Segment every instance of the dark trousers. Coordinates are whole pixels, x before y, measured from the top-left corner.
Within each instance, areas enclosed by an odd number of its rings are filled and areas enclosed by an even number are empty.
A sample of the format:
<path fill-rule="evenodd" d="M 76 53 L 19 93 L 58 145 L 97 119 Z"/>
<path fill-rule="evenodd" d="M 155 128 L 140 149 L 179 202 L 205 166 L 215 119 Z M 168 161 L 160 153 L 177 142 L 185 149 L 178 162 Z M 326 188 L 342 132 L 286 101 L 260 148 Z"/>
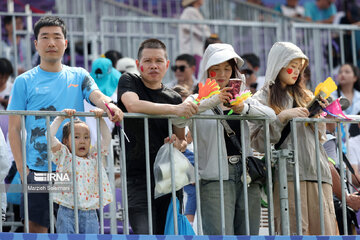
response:
<path fill-rule="evenodd" d="M 145 179 L 139 179 L 129 178 L 127 186 L 128 194 L 129 215 L 129 219 L 132 229 L 135 234 L 149 234 L 148 211 L 146 181 Z M 152 214 L 153 234 L 164 234 L 164 229 L 165 227 L 167 210 L 171 200 L 171 193 L 158 198 L 154 200 L 154 188 L 153 183 L 151 188 L 152 204 Z M 176 194 L 180 202 L 180 206 L 182 206 L 182 189 L 178 191 L 177 190 Z"/>

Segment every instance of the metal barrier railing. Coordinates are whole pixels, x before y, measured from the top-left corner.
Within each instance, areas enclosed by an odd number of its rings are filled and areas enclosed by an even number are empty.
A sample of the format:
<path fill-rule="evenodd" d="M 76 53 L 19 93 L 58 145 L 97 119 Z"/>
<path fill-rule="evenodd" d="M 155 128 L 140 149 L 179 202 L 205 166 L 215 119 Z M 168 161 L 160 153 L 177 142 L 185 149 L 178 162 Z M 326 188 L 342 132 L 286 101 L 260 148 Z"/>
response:
<path fill-rule="evenodd" d="M 170 60 L 174 60 L 179 55 L 181 47 L 179 40 L 180 36 L 179 32 L 182 26 L 188 24 L 198 24 L 208 25 L 213 33 L 218 33 L 222 41 L 233 45 L 238 54 L 253 53 L 260 57 L 261 67 L 257 75 L 265 75 L 267 56 L 272 44 L 277 41 L 291 41 L 303 49 L 310 60 L 310 67 L 316 69 L 312 74 L 311 89 L 328 76 L 335 76 L 334 70 L 338 65 L 349 61 L 357 65 L 358 61 L 356 51 L 359 31 L 359 27 L 352 25 L 336 25 L 293 22 L 288 19 L 272 22 L 265 22 L 218 20 L 195 21 L 152 17 L 110 17 L 104 13 L 108 17 L 92 16 L 95 18 L 100 17 L 100 22 L 88 22 L 87 15 L 58 15 L 64 18 L 67 26 L 69 45 L 69 60 L 68 64 L 72 66 L 84 65 L 85 69 L 89 69 L 89 60 L 97 58 L 99 54 L 111 49 L 120 51 L 126 56 L 136 58 L 138 45 L 147 38 L 158 38 L 164 41 L 168 47 Z M 26 69 L 32 68 L 31 56 L 33 47 L 33 36 L 31 24 L 27 24 L 26 30 L 13 31 L 13 40 L 18 36 L 22 36 L 26 45 Z M 0 16 L 21 16 L 28 19 L 27 23 L 34 23 L 37 18 L 43 16 L 42 14 L 0 12 Z M 13 44 L 13 50 L 8 58 L 13 59 L 13 67 L 17 70 L 19 49 Z M 174 77 L 170 71 L 165 76 L 164 83 L 170 82 Z M 100 32 L 95 32 L 88 25 L 94 26 L 99 24 Z M 81 54 L 75 51 L 79 43 L 83 50 Z M 88 44 L 91 44 L 91 56 L 88 51 Z M 5 46 L 1 44 L 0 53 Z M 13 27 L 15 30 L 15 24 L 13 20 Z M 96 8 L 96 4 L 92 6 Z"/>
<path fill-rule="evenodd" d="M 170 136 L 172 132 L 172 123 L 170 119 L 174 116 L 158 116 L 138 114 L 125 114 L 125 118 L 144 118 L 145 148 L 146 156 L 147 188 L 149 216 L 149 233 L 152 234 L 151 198 L 152 200 L 150 182 L 152 171 L 150 168 L 149 145 L 148 119 L 155 118 L 169 118 L 168 126 Z M 129 234 L 128 203 L 126 177 L 126 164 L 125 141 L 123 133 L 121 135 L 121 144 L 122 148 L 121 155 L 121 159 L 122 197 L 124 213 L 124 234 Z M 66 114 L 61 112 L 41 111 L 1 111 L 0 115 L 21 115 L 21 121 L 22 136 L 26 136 L 25 123 L 25 117 L 30 115 L 41 116 L 46 119 L 47 130 L 49 133 L 50 127 L 50 117 Z M 197 147 L 196 124 L 194 120 L 193 130 L 194 128 L 194 136 L 196 185 L 197 209 L 201 209 L 200 202 L 198 164 L 198 156 L 196 150 Z M 229 117 L 223 116 L 212 116 L 201 115 L 192 117 L 195 119 L 217 119 L 218 134 L 222 134 L 222 128 L 220 120 L 225 118 L 234 120 L 239 119 L 245 120 L 250 118 L 233 116 Z M 22 188 L 24 195 L 25 214 L 24 223 L 24 231 L 29 233 L 29 223 L 27 189 L 27 180 L 25 177 Z M 74 116 L 85 117 L 93 117 L 94 113 L 83 113 L 79 112 L 70 118 L 72 132 L 70 137 L 74 140 L 73 128 L 74 128 Z M 99 122 L 98 120 L 97 129 L 98 151 L 98 157 L 99 171 L 101 168 L 101 154 L 99 146 L 100 142 Z M 78 203 L 75 196 L 74 200 L 75 222 L 75 230 L 78 234 L 79 229 L 77 224 L 79 224 L 77 215 Z M 172 173 L 171 177 L 172 183 L 172 195 L 175 196 L 174 161 L 171 156 Z M 103 214 L 102 202 L 100 199 L 100 233 L 104 233 Z M 26 166 L 26 139 L 22 137 L 23 166 Z M 53 202 L 52 193 L 50 193 L 49 203 L 50 208 L 49 211 L 53 214 Z M 54 233 L 54 221 L 51 213 L 50 217 L 50 232 Z M 76 184 L 76 178 L 74 174 L 72 178 L 73 192 L 77 193 Z M 201 216 L 198 210 L 198 229 L 201 229 Z M 222 211 L 222 228 L 225 229 L 224 209 Z M 72 172 L 76 172 L 76 166 L 75 161 L 72 161 Z M 258 119 L 268 125 L 268 120 L 260 118 L 251 118 L 252 119 Z M 266 158 L 269 166 L 271 165 L 268 151 Z M 247 219 L 249 216 L 249 211 L 245 203 L 246 215 Z M 111 232 L 116 233 L 114 223 L 111 226 Z M 242 147 L 245 146 L 245 136 L 241 139 Z M 244 191 L 245 199 L 247 199 L 247 188 L 244 186 Z M 220 184 L 222 184 L 222 172 L 220 168 Z M 115 212 L 110 212 L 111 218 L 115 218 Z M 270 181 L 269 183 L 271 187 L 271 171 L 268 174 Z M 23 176 L 26 176 L 26 168 L 23 168 Z M 174 219 L 176 227 L 176 211 L 174 211 Z M 241 129 L 244 127 L 243 121 L 240 121 Z M 245 154 L 242 160 L 245 168 Z M 72 149 L 76 149 L 72 140 Z M 48 161 L 51 162 L 50 155 L 48 153 Z M 246 182 L 246 175 L 245 173 L 243 181 Z M 50 163 L 48 171 L 52 171 Z M 75 154 L 73 151 L 72 156 L 75 160 Z M 249 234 L 249 225 L 247 225 L 247 231 Z M 49 135 L 47 136 L 48 143 L 50 141 Z M 50 151 L 50 144 L 48 144 L 48 151 Z M 266 144 L 268 150 L 270 145 Z M 219 148 L 223 147 L 219 143 Z M 111 158 L 109 162 L 114 162 Z M 223 191 L 219 193 L 223 196 Z M 122 128 L 126 129 L 125 124 Z M 244 147 L 242 151 L 246 152 Z M 269 208 L 271 213 L 271 204 Z M 269 225 L 272 226 L 272 220 Z M 272 215 L 270 214 L 270 220 Z M 101 185 L 101 180 L 99 184 Z"/>
<path fill-rule="evenodd" d="M 17 115 L 21 116 L 21 135 L 26 137 L 25 117 L 31 115 L 37 116 L 41 116 L 46 118 L 46 132 L 50 133 L 50 117 L 53 117 L 61 115 L 67 115 L 61 112 L 41 111 L 1 111 L 0 115 Z M 28 197 L 28 189 L 27 178 L 23 177 L 22 191 L 24 195 L 24 204 L 25 208 L 24 215 L 24 232 L 28 233 L 29 231 Z M 102 166 L 100 140 L 101 140 L 99 119 L 97 119 L 97 151 L 99 171 L 98 170 L 99 178 L 99 189 L 102 189 L 102 170 L 101 172 Z M 50 232 L 54 234 L 54 221 L 53 214 L 54 210 L 53 203 L 53 193 L 49 190 L 49 206 Z M 99 201 L 100 206 L 99 210 L 100 214 L 100 233 L 104 234 L 103 208 L 102 191 L 100 191 L 99 196 L 100 200 Z M 74 194 L 74 203 L 75 225 L 75 232 L 78 233 L 79 231 L 78 212 L 78 205 L 77 194 Z M 21 141 L 22 147 L 22 154 L 23 166 L 26 166 L 26 138 L 22 137 Z M 72 149 L 75 149 L 74 122 L 74 115 L 70 119 L 71 125 L 71 129 Z M 76 174 L 72 174 L 72 185 L 74 193 L 77 193 Z M 52 162 L 50 158 L 51 154 L 47 154 L 48 166 L 48 172 L 51 173 L 52 171 Z M 76 116 L 84 117 L 93 116 L 95 115 L 91 113 L 77 113 Z M 72 161 L 72 172 L 75 173 L 76 171 L 76 165 L 75 161 Z M 27 168 L 23 167 L 23 171 L 22 175 L 27 177 Z M 46 134 L 47 142 L 51 142 L 50 138 L 50 134 Z M 51 144 L 47 144 L 47 151 L 50 152 L 51 148 L 50 149 Z M 72 159 L 75 159 L 75 153 L 73 150 L 72 155 Z"/>
<path fill-rule="evenodd" d="M 137 16 L 142 17 L 146 16 L 150 17 L 154 17 L 158 16 L 150 12 L 150 8 L 153 8 L 152 1 L 148 1 L 150 5 L 148 10 L 130 5 L 123 3 L 119 1 L 107 0 L 80 0 L 76 1 L 66 0 L 62 0 L 60 1 L 56 1 L 56 8 L 58 14 L 69 14 L 78 15 L 76 14 L 84 15 L 86 19 L 86 28 L 88 32 L 95 33 L 99 32 L 100 26 L 98 20 L 102 16 Z M 93 51 L 95 56 L 99 55 L 98 51 L 95 47 L 91 50 Z M 161 13 L 162 12 L 162 8 L 159 8 L 158 12 Z M 96 39 L 94 39 L 92 43 L 96 43 Z"/>
<path fill-rule="evenodd" d="M 346 202 L 345 183 L 344 178 L 345 174 L 345 170 L 342 152 L 342 140 L 341 124 L 360 123 L 360 119 L 359 116 L 347 116 L 354 120 L 325 119 L 315 118 L 296 118 L 291 121 L 291 136 L 294 149 L 292 151 L 291 157 L 288 156 L 282 157 L 282 160 L 278 159 L 279 172 L 282 172 L 282 179 L 280 175 L 280 196 L 283 188 L 283 194 L 285 191 L 285 197 L 280 201 L 281 215 L 281 225 L 282 234 L 288 235 L 294 233 L 290 233 L 287 196 L 287 183 L 288 179 L 284 176 L 286 172 L 286 162 L 290 159 L 294 165 L 294 182 L 295 196 L 296 218 L 297 234 L 302 236 L 301 198 L 300 193 L 299 162 L 298 139 L 297 124 L 307 124 L 309 123 L 314 124 L 315 144 L 315 156 L 317 172 L 318 193 L 322 192 L 322 185 L 320 159 L 319 123 L 335 123 L 337 126 L 336 138 L 338 139 L 337 144 L 338 144 L 337 148 L 340 168 L 341 190 L 342 197 L 341 202 L 346 204 L 342 204 L 343 223 L 344 229 L 344 234 L 348 235 L 347 226 Z M 324 219 L 324 213 L 323 198 L 322 194 L 319 194 L 320 224 L 321 233 L 323 236 L 325 232 Z"/>
<path fill-rule="evenodd" d="M 267 175 L 267 193 L 269 220 L 269 235 L 275 235 L 274 220 L 274 201 L 278 201 L 277 196 L 274 198 L 273 194 L 272 165 L 272 159 L 276 158 L 278 167 L 282 173 L 286 172 L 286 161 L 291 160 L 295 166 L 294 171 L 294 179 L 296 208 L 297 234 L 302 235 L 300 186 L 299 184 L 298 141 L 297 124 L 303 124 L 307 122 L 314 124 L 315 136 L 315 146 L 316 152 L 314 157 L 317 163 L 319 192 L 321 192 L 321 184 L 319 144 L 320 144 L 317 131 L 319 123 L 336 123 L 338 128 L 337 133 L 337 138 L 341 139 L 340 123 L 360 123 L 360 118 L 357 116 L 348 116 L 355 120 L 350 121 L 327 119 L 318 119 L 300 118 L 294 119 L 291 123 L 291 137 L 293 144 L 293 149 L 286 150 L 291 156 L 277 152 L 271 152 L 269 124 L 271 124 L 268 119 L 252 117 L 232 116 L 195 115 L 191 119 L 213 119 L 217 121 L 217 138 L 219 139 L 221 134 L 224 134 L 220 121 L 221 119 L 234 120 L 239 120 L 241 132 L 244 132 L 244 120 L 257 120 L 263 122 L 265 137 L 265 157 L 268 170 Z M 126 113 L 124 118 L 137 118 L 144 119 L 144 130 L 145 140 L 144 145 L 146 160 L 146 172 L 148 207 L 148 221 L 149 233 L 152 234 L 152 212 L 151 208 L 152 204 L 151 187 L 150 182 L 152 171 L 150 167 L 148 119 L 157 118 L 167 118 L 169 135 L 172 133 L 172 122 L 175 116 L 161 116 L 138 114 L 133 114 Z M 121 169 L 123 220 L 123 234 L 129 234 L 128 198 L 127 194 L 125 138 L 122 132 L 120 138 L 122 151 L 121 152 Z M 199 159 L 197 148 L 197 128 L 196 121 L 193 121 L 193 132 L 194 145 L 196 198 L 197 208 L 200 209 L 197 213 L 198 219 L 197 226 L 201 235 L 202 226 L 201 211 L 207 211 L 201 208 L 201 201 L 199 181 L 199 167 L 198 163 Z M 0 111 L 0 115 L 21 115 L 21 122 L 22 136 L 26 136 L 25 123 L 25 117 L 31 115 L 41 116 L 45 118 L 47 131 L 50 129 L 50 117 L 65 115 L 61 112 L 41 111 Z M 280 191 L 282 198 L 280 201 L 282 221 L 282 234 L 289 234 L 289 218 L 288 213 L 287 192 L 284 196 Z M 247 185 L 244 183 L 244 198 L 246 230 L 246 234 L 250 235 L 249 216 L 250 216 L 247 198 Z M 342 155 L 339 154 L 342 201 L 346 203 L 345 194 L 344 169 Z M 111 233 L 117 233 L 116 226 L 116 219 L 115 202 L 113 202 L 112 209 L 109 214 L 112 222 L 111 227 Z M 224 235 L 225 233 L 225 224 L 224 199 L 222 198 L 219 208 L 221 213 L 221 228 Z M 113 172 L 109 172 L 113 167 L 113 160 L 110 153 L 108 160 L 109 177 L 112 189 L 114 189 L 114 183 Z M 171 154 L 171 167 L 172 195 L 175 196 L 175 185 L 174 162 L 173 156 Z M 98 158 L 99 170 L 101 169 L 100 134 L 99 120 L 97 122 Z M 100 233 L 104 234 L 104 217 L 102 200 L 100 200 Z M 321 232 L 324 233 L 324 221 L 322 201 L 321 195 L 319 198 Z M 220 197 L 224 194 L 222 185 L 223 181 L 222 171 L 220 163 L 221 159 L 218 155 L 219 167 L 219 171 Z M 26 166 L 26 139 L 22 137 L 23 165 Z M 23 189 L 24 195 L 24 205 L 28 206 L 27 191 L 27 181 L 24 177 Z M 27 207 L 25 207 L 24 231 L 29 232 L 29 223 Z M 347 235 L 346 204 L 343 204 L 343 215 L 344 231 Z M 76 211 L 78 204 L 76 198 L 74 200 L 76 233 L 78 231 L 78 218 Z M 84 113 L 78 112 L 75 116 L 84 117 L 93 117 L 94 113 Z M 245 147 L 245 137 L 243 134 L 240 139 L 242 148 L 242 152 L 246 152 Z M 54 233 L 54 220 L 51 214 L 50 219 L 50 232 Z M 50 193 L 49 203 L 50 213 L 53 213 L 52 198 L 52 193 Z M 286 173 L 281 175 L 285 178 L 280 179 L 280 185 L 288 181 Z M 73 174 L 73 190 L 76 194 L 76 179 Z M 245 170 L 245 155 L 243 155 L 241 160 L 244 172 Z M 74 125 L 72 116 L 71 121 L 72 132 L 71 137 L 74 140 L 73 129 Z M 72 172 L 76 172 L 76 168 L 75 161 L 73 161 Z M 342 149 L 342 142 L 338 140 L 338 149 Z M 243 182 L 246 182 L 246 174 L 242 174 Z M 174 221 L 176 227 L 176 212 L 174 209 Z M 132 130 L 126 129 L 126 125 L 122 122 L 123 127 L 127 132 Z M 219 140 L 217 149 L 222 148 Z M 48 155 L 48 161 L 51 162 L 50 155 Z M 26 167 L 23 173 L 26 177 Z M 51 165 L 49 165 L 49 172 L 51 172 Z M 48 143 L 48 151 L 50 151 L 50 147 Z M 113 191 L 113 196 L 115 200 L 115 194 Z M 0 226 L 3 224 L 0 219 Z M 74 141 L 72 147 L 74 150 Z"/>
<path fill-rule="evenodd" d="M 166 117 L 169 119 L 173 118 L 173 116 L 159 116 L 139 114 L 132 114 L 126 113 L 124 118 L 144 118 L 145 149 L 147 194 L 148 198 L 148 214 L 149 234 L 152 234 L 152 225 L 153 227 L 151 207 L 152 201 L 150 185 L 152 171 L 150 168 L 150 159 L 148 141 L 149 141 L 148 122 L 148 118 L 162 118 Z M 124 231 L 125 235 L 129 233 L 128 208 L 126 184 L 126 167 L 125 138 L 123 133 L 121 134 L 122 154 L 122 175 L 124 208 L 125 212 Z M 192 131 L 194 142 L 194 156 L 196 196 L 197 209 L 201 209 L 201 204 L 199 184 L 199 179 L 197 145 L 197 131 L 196 120 L 193 123 L 193 131 Z M 220 120 L 225 118 L 228 119 L 240 119 L 244 120 L 251 119 L 257 119 L 261 121 L 264 121 L 268 129 L 268 120 L 261 118 L 253 118 L 234 116 L 217 116 L 197 115 L 192 117 L 192 119 L 217 119 L 218 135 L 223 133 L 220 131 L 221 127 Z M 173 154 L 171 154 L 171 176 L 173 204 L 175 234 L 177 234 L 177 212 L 175 208 L 176 204 L 175 199 L 175 184 L 174 163 Z M 269 135 L 265 135 L 267 140 L 266 147 L 267 151 L 266 154 L 266 158 L 267 166 L 271 166 L 270 157 L 269 159 L 270 153 Z M 268 199 L 269 203 L 269 207 L 270 229 L 273 229 L 272 199 Z M 248 222 L 249 210 L 245 202 L 245 220 L 247 223 L 247 234 L 249 235 L 250 232 Z M 225 233 L 225 225 L 224 210 L 222 206 L 221 215 L 222 215 L 221 222 L 224 235 Z M 201 215 L 198 210 L 197 215 L 198 220 L 197 225 L 198 229 L 202 229 Z M 169 135 L 172 135 L 172 127 L 171 120 L 168 120 L 168 127 Z M 219 168 L 220 184 L 221 185 L 223 180 L 221 167 Z M 245 138 L 241 138 L 241 143 L 243 147 L 243 152 L 245 152 Z M 271 187 L 271 169 L 268 173 L 268 183 Z M 247 188 L 244 186 L 244 198 L 247 203 Z M 245 166 L 245 154 L 242 160 L 244 168 Z M 243 177 L 243 181 L 246 182 L 246 176 L 244 173 Z M 243 130 L 243 121 L 240 121 L 241 127 Z M 223 148 L 218 140 L 219 145 L 216 147 Z M 223 191 L 221 191 L 219 196 L 223 196 Z M 126 130 L 126 125 L 122 127 Z M 219 165 L 221 160 L 219 157 Z M 174 146 L 170 145 L 171 149 Z M 274 234 L 274 231 L 270 232 Z"/>
<path fill-rule="evenodd" d="M 303 21 L 300 19 L 286 17 L 279 12 L 267 7 L 240 0 L 208 0 L 203 3 L 201 10 L 207 19 L 240 20 L 238 19 L 249 21 L 267 21 L 276 22 L 282 19 L 292 21 Z M 97 3 L 102 9 L 107 4 L 112 10 L 107 11 L 108 15 L 106 16 L 116 16 L 114 10 L 119 11 L 120 9 L 127 10 L 122 16 L 137 13 L 143 16 L 154 16 L 166 18 L 178 18 L 184 9 L 181 4 L 181 0 L 154 0 L 156 1 L 140 0 L 137 1 L 133 0 L 102 0 Z M 68 0 L 66 1 L 56 1 L 56 5 L 59 13 L 84 14 L 84 10 L 89 10 L 91 14 L 97 10 L 92 7 L 86 7 L 95 4 L 94 0 L 80 0 L 75 3 Z"/>
<path fill-rule="evenodd" d="M 97 20 L 102 16 L 111 16 L 115 17 L 122 16 L 154 17 L 167 18 L 179 18 L 184 8 L 181 5 L 181 0 L 164 0 L 150 1 L 146 0 L 132 1 L 125 1 L 105 0 L 97 1 L 93 0 L 63 1 L 56 1 L 56 8 L 60 14 L 86 14 L 87 20 L 87 28 L 89 32 L 98 32 L 100 28 Z M 304 19 L 287 17 L 276 11 L 267 7 L 239 0 L 209 0 L 204 2 L 200 10 L 204 13 L 205 19 L 214 20 L 235 20 L 261 22 L 267 22 L 280 23 L 282 27 L 282 35 L 287 36 L 289 35 L 288 29 L 292 22 L 304 22 Z"/>
<path fill-rule="evenodd" d="M 180 44 L 180 31 L 182 26 L 188 24 L 190 28 L 190 32 L 194 31 L 194 24 L 204 25 L 208 25 L 212 32 L 218 33 L 222 41 L 231 44 L 239 54 L 253 52 L 263 59 L 267 60 L 267 54 L 274 42 L 281 39 L 280 26 L 278 23 L 218 20 L 195 21 L 189 20 L 149 18 L 120 17 L 102 17 L 101 20 L 100 40 L 102 52 L 109 48 L 113 48 L 119 45 L 123 47 L 122 51 L 124 55 L 137 58 L 137 49 L 141 42 L 148 38 L 157 38 L 161 40 L 166 44 L 170 60 L 174 60 L 179 54 L 182 47 Z M 174 77 L 167 73 L 164 80 L 165 83 L 170 82 Z M 262 74 L 266 73 L 263 68 Z M 195 39 L 190 39 L 191 43 Z M 206 37 L 203 37 L 204 42 Z"/>
<path fill-rule="evenodd" d="M 357 45 L 358 35 L 360 30 L 359 26 L 341 24 L 335 25 L 285 21 L 276 23 L 266 22 L 233 21 L 221 20 L 196 21 L 173 19 L 145 18 L 123 18 L 103 17 L 101 19 L 102 27 L 100 32 L 101 36 L 101 47 L 104 51 L 107 46 L 127 46 L 125 51 L 126 55 L 136 58 L 137 45 L 143 40 L 150 37 L 158 38 L 164 41 L 169 48 L 169 60 L 175 59 L 179 53 L 181 48 L 179 45 L 181 35 L 179 34 L 182 24 L 204 24 L 210 27 L 212 32 L 218 33 L 222 41 L 233 45 L 236 51 L 241 54 L 248 53 L 254 53 L 261 59 L 262 65 L 266 65 L 268 52 L 272 45 L 276 41 L 290 41 L 298 45 L 310 59 L 309 67 L 316 70 L 312 72 L 311 90 L 328 76 L 336 76 L 334 69 L 345 62 L 351 62 L 356 66 L 358 62 Z M 167 73 L 164 82 L 171 81 L 174 77 Z M 259 69 L 259 75 L 265 75 L 266 66 Z"/>
<path fill-rule="evenodd" d="M 300 47 L 309 58 L 310 61 L 309 66 L 316 71 L 312 71 L 313 87 L 324 80 L 328 76 L 334 76 L 334 69 L 341 64 L 348 62 L 352 62 L 356 67 L 358 64 L 358 56 L 356 44 L 356 33 L 359 33 L 360 29 L 358 26 L 341 24 L 336 25 L 328 24 L 298 23 L 293 22 L 291 29 L 291 37 L 289 40 Z M 343 41 L 346 36 L 347 42 Z M 337 57 L 335 55 L 337 51 Z"/>
<path fill-rule="evenodd" d="M 74 66 L 81 64 L 88 70 L 88 56 L 87 39 L 86 20 L 85 15 L 76 15 L 60 14 L 56 15 L 64 19 L 67 27 L 67 34 L 68 44 L 70 59 L 69 65 Z M 25 30 L 16 30 L 15 21 L 15 17 L 20 16 L 18 17 L 26 18 L 28 23 L 34 24 L 39 18 L 46 15 L 42 14 L 27 13 L 23 13 L 15 12 L 17 13 L 0 12 L 0 16 L 12 16 L 13 20 L 12 21 L 14 31 L 13 32 L 13 41 L 11 46 L 12 50 L 9 56 L 1 56 L 10 59 L 13 65 L 14 69 L 18 69 L 19 62 L 18 59 L 19 51 L 18 46 L 16 43 L 16 39 L 18 36 L 25 37 L 26 47 L 26 53 L 25 70 L 28 70 L 32 68 L 32 53 L 34 36 L 33 29 L 33 25 L 27 24 Z M 81 42 L 83 50 L 83 59 L 81 63 L 76 63 L 75 42 Z M 0 52 L 2 53 L 5 47 L 7 47 L 0 43 Z M 0 17 L 0 25 L 3 25 L 1 19 Z M 3 41 L 1 34 L 0 36 L 0 41 Z M 17 71 L 14 71 L 15 76 L 17 76 Z"/>

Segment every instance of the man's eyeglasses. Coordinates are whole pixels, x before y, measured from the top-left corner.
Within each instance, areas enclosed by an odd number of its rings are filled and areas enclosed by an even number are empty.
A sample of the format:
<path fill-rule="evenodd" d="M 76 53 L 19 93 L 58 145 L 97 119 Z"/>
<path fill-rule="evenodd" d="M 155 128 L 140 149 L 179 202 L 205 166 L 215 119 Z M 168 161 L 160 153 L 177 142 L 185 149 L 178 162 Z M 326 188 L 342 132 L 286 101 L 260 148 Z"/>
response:
<path fill-rule="evenodd" d="M 180 71 L 180 72 L 184 72 L 187 67 L 188 66 L 182 65 L 180 66 L 172 66 L 171 69 L 172 71 L 176 72 L 178 68 Z"/>

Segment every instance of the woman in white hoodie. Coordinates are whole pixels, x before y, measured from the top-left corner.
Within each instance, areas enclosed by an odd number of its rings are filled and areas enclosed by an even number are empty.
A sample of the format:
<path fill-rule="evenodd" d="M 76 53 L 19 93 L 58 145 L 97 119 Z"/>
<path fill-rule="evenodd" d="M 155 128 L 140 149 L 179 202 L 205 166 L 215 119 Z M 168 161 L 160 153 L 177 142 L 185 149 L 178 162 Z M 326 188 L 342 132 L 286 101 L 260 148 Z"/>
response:
<path fill-rule="evenodd" d="M 199 164 L 201 208 L 202 224 L 204 234 L 209 235 L 221 235 L 221 221 L 219 179 L 219 160 L 222 165 L 222 171 L 224 191 L 225 213 L 225 234 L 230 235 L 241 235 L 246 234 L 245 225 L 243 186 L 241 176 L 241 158 L 239 153 L 232 143 L 221 125 L 223 130 L 220 139 L 221 143 L 220 156 L 220 160 L 219 157 L 217 135 L 217 121 L 208 119 L 198 119 L 196 131 L 197 135 L 197 147 Z M 207 115 L 212 115 L 216 114 L 210 109 L 216 108 L 223 114 L 227 114 L 231 109 L 222 105 L 230 100 L 231 95 L 228 91 L 232 88 L 227 87 L 230 78 L 241 78 L 239 68 L 243 65 L 243 61 L 229 44 L 217 43 L 209 45 L 205 52 L 203 57 L 202 68 L 204 72 L 199 73 L 201 77 L 200 81 L 204 82 L 208 78 L 215 79 L 221 88 L 221 93 L 210 98 L 200 102 L 199 109 L 199 113 Z M 260 191 L 259 184 L 255 182 L 250 184 L 248 189 L 250 232 L 251 235 L 257 235 L 259 231 L 260 215 Z M 250 98 L 244 102 L 232 107 L 234 114 L 249 116 L 264 116 L 274 120 L 276 115 L 272 109 L 261 104 L 257 101 Z M 250 148 L 249 129 L 247 121 L 244 121 L 244 133 L 246 141 L 246 156 L 252 155 L 252 149 Z M 228 120 L 229 125 L 235 132 L 240 142 L 240 120 Z M 188 97 L 186 101 L 192 101 L 197 98 L 197 93 Z M 243 80 L 241 91 L 245 89 L 245 83 Z M 193 132 L 192 126 L 191 121 L 190 126 L 191 131 Z"/>
<path fill-rule="evenodd" d="M 274 44 L 269 53 L 264 87 L 253 96 L 253 98 L 270 107 L 274 110 L 277 115 L 276 120 L 270 124 L 270 141 L 274 144 L 278 143 L 281 137 L 282 131 L 290 120 L 297 117 L 309 117 L 309 112 L 306 107 L 313 97 L 312 93 L 300 84 L 301 75 L 308 64 L 308 58 L 297 46 L 289 42 L 278 42 Z M 317 179 L 317 171 L 315 153 L 315 137 L 314 128 L 312 124 L 297 123 L 298 149 L 299 153 L 298 156 L 299 166 L 300 188 L 302 219 L 302 231 L 303 235 L 321 235 Z M 333 202 L 332 197 L 332 181 L 326 153 L 320 142 L 320 155 L 322 188 L 325 230 L 325 235 L 336 235 L 336 226 Z M 289 199 L 290 235 L 296 234 L 296 222 L 294 192 L 293 174 L 294 170 L 292 164 L 287 164 L 288 185 Z M 260 152 L 264 152 L 264 130 L 263 126 L 250 123 L 252 147 Z M 280 222 L 279 189 L 277 174 L 275 178 L 274 189 L 275 231 L 279 234 L 281 229 Z M 280 149 L 293 149 L 291 134 L 289 134 L 280 147 Z M 318 131 L 320 138 L 324 136 L 325 132 Z M 324 127 L 319 124 L 319 128 Z"/>

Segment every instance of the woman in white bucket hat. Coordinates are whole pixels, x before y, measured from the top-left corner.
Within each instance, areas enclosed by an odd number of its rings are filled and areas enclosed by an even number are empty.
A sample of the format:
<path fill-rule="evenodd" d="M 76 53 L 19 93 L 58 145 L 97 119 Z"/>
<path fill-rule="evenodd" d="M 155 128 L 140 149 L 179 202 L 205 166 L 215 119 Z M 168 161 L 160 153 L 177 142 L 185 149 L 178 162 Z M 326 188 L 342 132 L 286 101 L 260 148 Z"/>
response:
<path fill-rule="evenodd" d="M 227 135 L 222 125 L 220 124 L 222 131 L 219 139 L 221 147 L 220 152 L 218 148 L 217 133 L 217 120 L 197 119 L 196 123 L 198 162 L 200 178 L 201 213 L 203 232 L 207 235 L 246 235 L 244 201 L 243 192 L 241 159 L 240 154 Z M 234 96 L 229 92 L 232 88 L 228 86 L 230 78 L 237 78 L 241 79 L 240 91 L 245 91 L 245 77 L 240 74 L 239 69 L 244 62 L 229 44 L 216 43 L 208 46 L 204 54 L 201 69 L 205 70 L 200 73 L 200 81 L 205 82 L 207 78 L 215 79 L 220 87 L 220 94 L 201 101 L 199 107 L 199 113 L 206 115 L 215 115 L 212 109 L 217 108 L 220 114 L 226 115 L 231 109 L 234 111 L 233 115 L 255 116 L 266 116 L 271 119 L 275 119 L 275 114 L 273 110 L 250 98 L 241 103 L 230 108 L 223 106 Z M 248 189 L 248 199 L 250 230 L 250 235 L 257 235 L 259 231 L 260 217 L 260 185 L 256 182 L 250 182 Z M 225 223 L 225 231 L 223 234 L 221 223 L 219 176 L 219 160 L 222 167 L 222 176 L 224 189 Z M 244 121 L 244 131 L 246 156 L 252 155 L 252 150 L 250 147 L 249 129 L 247 121 Z M 227 122 L 236 134 L 238 139 L 240 139 L 240 120 L 228 120 Z M 188 97 L 185 101 L 192 101 L 197 98 L 197 93 Z M 193 126 L 191 121 L 189 121 L 191 131 L 194 131 Z"/>

